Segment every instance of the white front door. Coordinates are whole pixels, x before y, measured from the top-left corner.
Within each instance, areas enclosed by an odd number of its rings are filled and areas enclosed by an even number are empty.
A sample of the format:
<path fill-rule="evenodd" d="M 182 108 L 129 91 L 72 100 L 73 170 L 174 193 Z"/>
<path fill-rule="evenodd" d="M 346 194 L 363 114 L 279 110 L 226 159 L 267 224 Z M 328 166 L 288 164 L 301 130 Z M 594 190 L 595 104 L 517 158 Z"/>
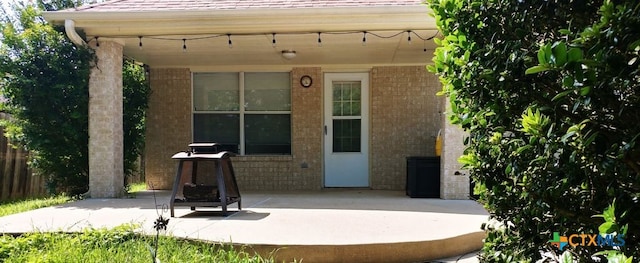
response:
<path fill-rule="evenodd" d="M 369 100 L 369 73 L 326 73 L 324 77 L 324 99 L 325 105 L 324 120 L 325 124 L 324 129 L 324 159 L 325 187 L 369 187 L 369 179 L 368 148 L 369 144 L 368 137 L 369 125 L 368 120 Z"/>

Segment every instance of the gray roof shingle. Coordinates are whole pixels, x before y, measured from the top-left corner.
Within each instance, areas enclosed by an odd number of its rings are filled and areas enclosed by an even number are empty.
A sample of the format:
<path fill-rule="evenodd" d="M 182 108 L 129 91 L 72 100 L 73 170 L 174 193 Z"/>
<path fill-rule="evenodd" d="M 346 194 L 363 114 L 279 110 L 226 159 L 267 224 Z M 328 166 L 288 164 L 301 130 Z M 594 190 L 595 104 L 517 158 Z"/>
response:
<path fill-rule="evenodd" d="M 422 0 L 112 0 L 96 4 L 81 6 L 77 8 L 65 11 L 113 12 L 160 11 L 197 10 L 229 10 L 252 9 L 284 9 L 307 8 L 355 7 L 373 7 L 396 6 L 416 6 L 421 5 Z"/>

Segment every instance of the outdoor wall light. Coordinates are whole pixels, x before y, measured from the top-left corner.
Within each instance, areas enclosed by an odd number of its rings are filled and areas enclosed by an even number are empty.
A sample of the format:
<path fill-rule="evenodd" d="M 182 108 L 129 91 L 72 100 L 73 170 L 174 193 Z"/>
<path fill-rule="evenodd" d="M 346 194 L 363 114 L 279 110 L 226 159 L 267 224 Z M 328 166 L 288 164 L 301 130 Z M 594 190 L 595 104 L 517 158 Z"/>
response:
<path fill-rule="evenodd" d="M 284 58 L 290 60 L 296 57 L 296 51 L 292 50 L 282 50 L 281 53 Z"/>

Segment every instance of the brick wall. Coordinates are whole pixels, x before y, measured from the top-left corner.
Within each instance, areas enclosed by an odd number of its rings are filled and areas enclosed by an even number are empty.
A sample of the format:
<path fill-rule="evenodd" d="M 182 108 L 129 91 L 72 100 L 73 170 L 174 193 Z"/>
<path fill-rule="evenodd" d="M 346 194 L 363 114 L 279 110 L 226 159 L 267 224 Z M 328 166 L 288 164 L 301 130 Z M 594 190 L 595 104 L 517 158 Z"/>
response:
<path fill-rule="evenodd" d="M 371 72 L 371 130 L 370 164 L 371 188 L 378 189 L 404 190 L 407 156 L 430 156 L 434 154 L 434 140 L 441 123 L 439 112 L 441 100 L 434 95 L 440 88 L 437 78 L 422 66 L 402 67 L 375 67 Z M 323 75 L 320 67 L 293 68 L 291 72 L 292 82 L 292 156 L 239 156 L 232 159 L 240 190 L 290 190 L 321 189 L 323 185 Z M 174 153 L 185 149 L 191 139 L 191 76 L 188 69 L 151 69 L 151 80 L 152 94 L 147 118 L 146 173 L 147 182 L 159 189 L 168 189 L 172 187 L 176 164 L 170 158 Z M 303 89 L 298 80 L 304 75 L 310 75 L 313 79 L 313 86 Z"/>
<path fill-rule="evenodd" d="M 244 190 L 290 190 L 294 189 L 294 183 L 295 179 L 292 174 L 292 156 L 238 156 L 232 158 L 232 163 L 235 172 L 238 185 L 241 191 Z"/>
<path fill-rule="evenodd" d="M 191 75 L 188 69 L 152 69 L 150 71 L 150 83 L 152 91 L 149 103 L 146 120 L 145 173 L 147 185 L 156 189 L 171 189 L 175 176 L 176 163 L 170 157 L 177 152 L 187 150 L 187 146 L 191 141 Z"/>
<path fill-rule="evenodd" d="M 293 68 L 292 73 L 292 155 L 292 176 L 291 189 L 319 189 L 323 187 L 323 158 L 322 154 L 323 130 L 323 80 L 321 68 Z M 307 75 L 311 76 L 313 80 L 312 85 L 308 88 L 303 88 L 299 81 L 302 75 Z"/>
<path fill-rule="evenodd" d="M 383 189 L 404 190 L 406 180 L 406 156 L 435 156 L 435 137 L 441 125 L 441 120 L 439 112 L 441 100 L 435 95 L 440 89 L 440 85 L 436 76 L 427 72 L 424 66 L 406 66 L 404 67 L 376 67 L 372 69 L 371 76 L 371 155 L 370 164 L 371 188 L 376 189 Z"/>
<path fill-rule="evenodd" d="M 320 68 L 297 68 L 292 70 L 292 156 L 239 156 L 232 159 L 239 187 L 248 190 L 285 190 L 318 189 L 322 187 L 322 76 Z M 145 156 L 145 170 L 147 183 L 157 189 L 171 189 L 177 164 L 169 158 L 176 152 L 185 150 L 191 139 L 191 75 L 188 69 L 151 69 L 150 73 L 152 92 L 147 117 L 147 126 Z M 310 88 L 302 88 L 299 82 L 301 75 L 311 75 L 314 83 Z"/>
<path fill-rule="evenodd" d="M 247 190 L 293 190 L 320 189 L 322 185 L 322 76 L 320 68 L 294 68 L 291 73 L 292 85 L 292 107 L 291 111 L 292 133 L 292 156 L 237 156 L 232 159 L 237 181 L 240 189 Z M 310 88 L 303 88 L 299 81 L 302 75 L 310 75 L 314 81 Z"/>

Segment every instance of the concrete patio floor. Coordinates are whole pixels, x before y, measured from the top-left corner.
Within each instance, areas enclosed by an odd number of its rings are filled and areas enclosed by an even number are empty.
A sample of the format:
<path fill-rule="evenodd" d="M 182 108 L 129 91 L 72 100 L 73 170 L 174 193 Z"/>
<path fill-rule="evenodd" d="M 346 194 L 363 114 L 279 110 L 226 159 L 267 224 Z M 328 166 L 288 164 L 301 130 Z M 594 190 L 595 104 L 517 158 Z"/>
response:
<path fill-rule="evenodd" d="M 488 214 L 478 203 L 468 200 L 412 199 L 398 191 L 328 189 L 320 191 L 290 192 L 242 192 L 242 211 L 237 211 L 237 204 L 231 204 L 229 216 L 224 217 L 218 208 L 202 208 L 192 211 L 187 207 L 178 207 L 168 224 L 167 235 L 216 242 L 230 242 L 241 245 L 249 245 L 256 253 L 267 254 L 278 248 L 276 259 L 286 261 L 297 259 L 306 262 L 425 262 L 445 258 L 468 254 L 481 249 L 484 233 L 480 229 L 481 224 L 487 220 Z M 146 191 L 138 193 L 135 198 L 119 199 L 89 199 L 8 216 L 0 217 L 0 233 L 20 233 L 36 231 L 56 231 L 71 232 L 89 228 L 108 228 L 127 223 L 140 224 L 146 233 L 153 233 L 153 222 L 160 214 L 169 218 L 169 211 L 161 209 L 168 206 L 171 194 L 166 191 Z M 476 262 L 473 257 L 467 256 L 465 262 Z"/>

